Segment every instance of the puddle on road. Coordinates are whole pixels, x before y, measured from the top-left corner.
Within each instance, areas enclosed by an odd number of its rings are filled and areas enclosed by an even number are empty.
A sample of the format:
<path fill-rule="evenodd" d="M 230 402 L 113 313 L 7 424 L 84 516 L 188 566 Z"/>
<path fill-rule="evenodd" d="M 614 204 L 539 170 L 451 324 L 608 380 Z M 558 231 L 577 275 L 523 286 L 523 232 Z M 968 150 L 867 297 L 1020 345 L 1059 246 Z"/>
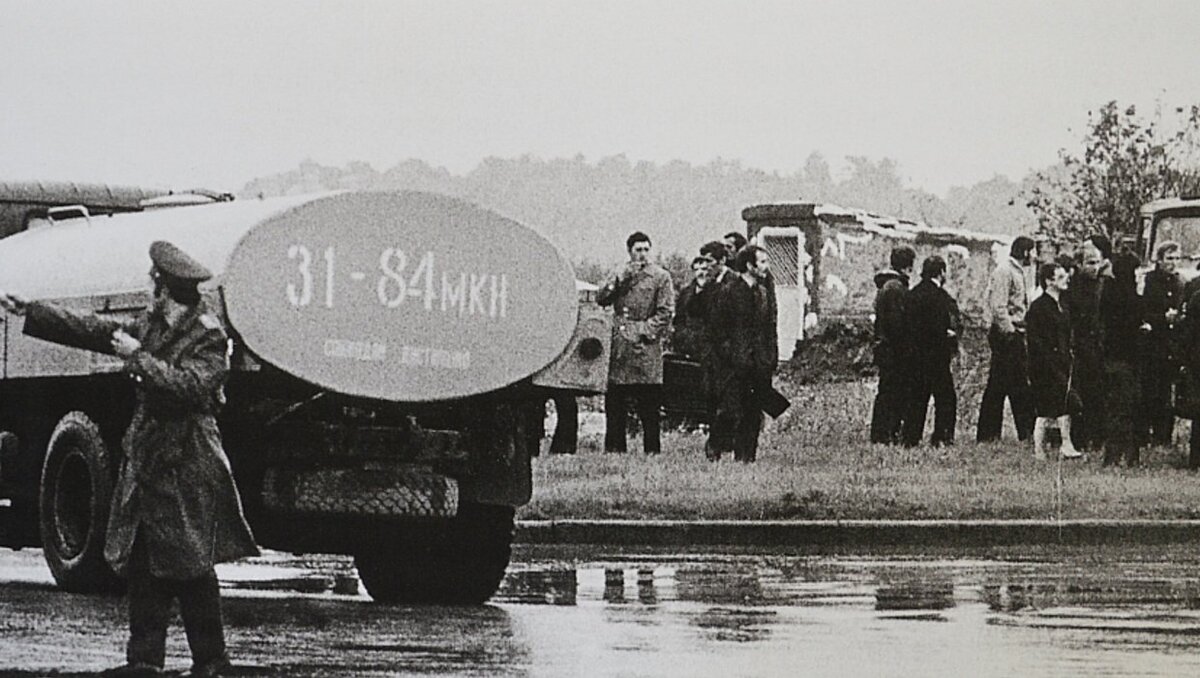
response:
<path fill-rule="evenodd" d="M 1014 552 L 1005 554 L 835 556 L 785 553 L 688 553 L 521 547 L 492 605 L 469 608 L 371 605 L 348 558 L 275 554 L 220 567 L 226 628 L 238 660 L 286 676 L 452 675 L 457 676 L 662 676 L 704 678 L 733 675 L 795 676 L 800 659 L 813 675 L 1029 676 L 1094 675 L 1200 675 L 1200 552 L 1196 549 Z M 18 577 L 6 586 L 7 617 L 0 624 L 0 636 L 22 651 L 16 667 L 74 667 L 91 670 L 119 659 L 124 612 L 121 600 L 51 592 L 46 572 L 34 583 Z M 37 559 L 24 552 L 3 563 L 5 572 L 27 573 Z M 186 643 L 174 632 L 171 664 L 187 661 Z"/>
<path fill-rule="evenodd" d="M 716 640 L 754 641 L 766 636 L 777 615 L 761 608 L 841 606 L 869 607 L 879 620 L 948 621 L 947 612 L 961 605 L 986 605 L 990 624 L 1044 628 L 1082 628 L 1200 636 L 1200 569 L 1194 558 L 1100 562 L 1085 551 L 1082 557 L 1053 561 L 1004 560 L 907 557 L 875 560 L 863 557 L 703 555 L 641 555 L 581 562 L 558 558 L 515 561 L 492 602 L 497 604 L 571 606 L 595 604 L 652 608 L 667 603 L 694 603 L 702 606 L 690 620 Z M 367 597 L 348 558 L 329 556 L 292 556 L 274 553 L 219 569 L 223 588 L 250 592 Z"/>
<path fill-rule="evenodd" d="M 1046 628 L 1072 628 L 1200 636 L 1200 567 L 1193 556 L 1181 561 L 1145 559 L 1101 561 L 1088 551 L 1061 561 L 1043 561 L 931 558 L 870 559 L 826 557 L 795 557 L 663 556 L 644 556 L 627 561 L 570 563 L 537 560 L 514 563 L 493 602 L 524 605 L 584 605 L 655 606 L 676 601 L 704 606 L 691 620 L 699 627 L 714 630 L 710 637 L 723 640 L 751 641 L 765 637 L 778 615 L 762 608 L 831 607 L 870 607 L 878 620 L 951 622 L 955 607 L 976 605 L 986 610 L 989 624 Z"/>

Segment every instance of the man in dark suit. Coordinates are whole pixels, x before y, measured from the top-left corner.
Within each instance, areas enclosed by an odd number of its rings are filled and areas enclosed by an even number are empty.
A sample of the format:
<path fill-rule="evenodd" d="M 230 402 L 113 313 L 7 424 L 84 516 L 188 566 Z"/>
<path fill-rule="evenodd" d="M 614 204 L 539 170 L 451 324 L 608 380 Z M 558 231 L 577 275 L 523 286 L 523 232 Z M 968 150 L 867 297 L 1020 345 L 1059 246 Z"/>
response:
<path fill-rule="evenodd" d="M 709 259 L 701 254 L 693 259 L 691 266 L 693 278 L 680 289 L 676 297 L 676 312 L 673 320 L 670 347 L 672 352 L 698 360 L 703 349 L 702 345 L 707 340 L 707 312 L 705 294 L 708 281 Z"/>
<path fill-rule="evenodd" d="M 1096 235 L 1085 241 L 1081 248 L 1079 265 L 1071 278 L 1068 289 L 1062 295 L 1062 307 L 1070 319 L 1072 328 L 1071 342 L 1074 361 L 1072 389 L 1079 396 L 1081 411 L 1073 418 L 1071 435 L 1075 447 L 1100 451 L 1103 447 L 1105 426 L 1104 405 L 1104 366 L 1100 309 L 1100 300 L 1103 289 L 1112 276 L 1109 260 L 1111 248 L 1106 237 Z"/>
<path fill-rule="evenodd" d="M 1140 395 L 1136 366 L 1140 355 L 1139 328 L 1142 316 L 1136 282 L 1137 257 L 1127 252 L 1117 252 L 1112 257 L 1112 278 L 1106 282 L 1101 291 L 1100 310 L 1103 338 L 1105 410 L 1105 434 L 1103 466 L 1112 466 L 1123 460 L 1130 467 L 1139 465 L 1141 442 L 1136 434 L 1136 421 Z"/>
<path fill-rule="evenodd" d="M 716 386 L 719 369 L 714 348 L 725 336 L 725 328 L 718 326 L 715 311 L 719 299 L 738 275 L 728 264 L 732 264 L 725 242 L 711 241 L 700 247 L 700 255 L 708 261 L 707 282 L 701 295 L 699 311 L 705 315 L 705 336 L 699 348 L 699 360 L 701 365 L 710 433 L 705 450 L 708 460 L 719 460 L 721 452 L 713 447 L 714 443 L 727 437 L 719 428 L 724 422 L 717 421 L 717 407 L 720 396 Z M 712 427 L 718 428 L 715 435 Z"/>
<path fill-rule="evenodd" d="M 1168 241 L 1157 246 L 1155 254 L 1155 269 L 1145 275 L 1141 309 L 1144 346 L 1140 368 L 1142 399 L 1138 424 L 1139 442 L 1165 446 L 1171 444 L 1175 425 L 1175 417 L 1171 407 L 1172 387 L 1177 378 L 1180 364 L 1175 343 L 1175 325 L 1187 300 L 1184 290 L 1184 282 L 1176 269 L 1181 259 L 1181 249 L 1179 243 Z"/>
<path fill-rule="evenodd" d="M 713 331 L 713 384 L 716 406 L 706 450 L 711 460 L 719 459 L 723 453 L 732 451 L 736 460 L 749 463 L 755 461 L 762 416 L 755 394 L 760 390 L 769 388 L 778 357 L 773 300 L 762 283 L 769 269 L 769 257 L 765 251 L 753 245 L 747 245 L 737 255 L 734 266 L 737 274 L 713 301 L 711 324 Z"/>
<path fill-rule="evenodd" d="M 1200 277 L 1196 277 L 1185 286 L 1186 303 L 1184 316 L 1181 321 L 1180 354 L 1186 371 L 1182 383 L 1184 389 L 1179 403 L 1187 410 L 1180 415 L 1192 419 L 1189 446 L 1188 468 L 1194 470 L 1200 469 L 1200 413 L 1197 400 L 1200 400 Z"/>
<path fill-rule="evenodd" d="M 873 443 L 895 443 L 900 441 L 903 417 L 909 401 L 908 392 L 910 384 L 910 346 L 907 329 L 904 322 L 906 297 L 909 291 L 909 279 L 915 260 L 915 251 L 909 246 L 900 246 L 893 249 L 890 255 L 890 268 L 876 273 L 874 280 L 878 290 L 875 301 L 874 342 L 874 360 L 879 372 L 878 389 L 872 412 L 870 438 Z"/>
<path fill-rule="evenodd" d="M 955 431 L 957 400 L 951 367 L 951 361 L 957 351 L 961 321 L 957 303 L 943 287 L 946 277 L 946 262 L 941 256 L 931 255 L 922 262 L 921 282 L 908 293 L 904 313 L 905 322 L 911 334 L 914 364 L 912 375 L 911 408 L 903 422 L 903 443 L 908 446 L 918 445 L 923 435 L 929 398 L 934 397 L 935 409 L 934 428 L 931 441 L 935 446 L 953 444 Z"/>

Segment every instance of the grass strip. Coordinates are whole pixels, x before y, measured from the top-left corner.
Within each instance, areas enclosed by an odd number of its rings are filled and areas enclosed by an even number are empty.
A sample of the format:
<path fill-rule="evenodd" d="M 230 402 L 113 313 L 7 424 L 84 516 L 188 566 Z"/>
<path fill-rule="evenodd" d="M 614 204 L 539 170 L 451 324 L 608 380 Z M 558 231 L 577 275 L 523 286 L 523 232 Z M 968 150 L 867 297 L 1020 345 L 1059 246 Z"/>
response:
<path fill-rule="evenodd" d="M 764 428 L 757 463 L 744 465 L 728 459 L 714 463 L 704 459 L 704 434 L 676 429 L 663 435 L 663 455 L 643 456 L 635 437 L 627 455 L 602 453 L 602 432 L 585 428 L 577 455 L 544 455 L 534 460 L 534 497 L 517 515 L 523 519 L 658 519 L 749 520 L 812 519 L 872 520 L 955 519 L 1200 519 L 1200 477 L 1182 468 L 1186 453 L 1187 422 L 1181 422 L 1174 446 L 1144 449 L 1141 468 L 1101 468 L 1099 456 L 1062 463 L 1061 509 L 1056 501 L 1057 460 L 1037 461 L 1028 443 L 1018 443 L 1010 429 L 1001 443 L 973 443 L 974 412 L 960 412 L 959 441 L 956 446 L 907 448 L 870 444 L 865 436 L 875 386 L 871 380 L 789 387 L 794 407 Z"/>

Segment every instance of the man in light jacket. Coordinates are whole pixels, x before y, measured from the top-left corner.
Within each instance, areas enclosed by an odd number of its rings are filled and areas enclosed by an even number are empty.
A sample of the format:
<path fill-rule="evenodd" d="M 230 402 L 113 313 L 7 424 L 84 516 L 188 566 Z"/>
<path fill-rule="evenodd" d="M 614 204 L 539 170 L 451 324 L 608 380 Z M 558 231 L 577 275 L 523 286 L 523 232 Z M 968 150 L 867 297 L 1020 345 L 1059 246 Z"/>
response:
<path fill-rule="evenodd" d="M 980 442 L 999 440 L 1002 428 L 1004 400 L 1009 398 L 1019 441 L 1024 441 L 1031 437 L 1035 418 L 1028 376 L 1028 362 L 1024 321 L 1028 306 L 1028 294 L 1024 269 L 1031 264 L 1035 242 L 1029 237 L 1019 236 L 1012 243 L 1009 257 L 998 263 L 989 280 L 986 296 L 988 312 L 991 320 L 988 338 L 991 355 L 988 378 L 980 407 L 976 438 Z"/>
<path fill-rule="evenodd" d="M 608 385 L 605 402 L 606 416 L 605 450 L 609 452 L 626 452 L 626 421 L 628 401 L 634 399 L 643 429 L 643 449 L 648 455 L 661 452 L 660 427 L 661 394 L 663 371 L 663 345 L 674 311 L 674 288 L 669 272 L 649 260 L 652 245 L 649 235 L 635 231 L 626 241 L 629 260 L 610 276 L 598 292 L 597 301 L 602 306 L 612 306 L 614 311 L 613 334 Z"/>

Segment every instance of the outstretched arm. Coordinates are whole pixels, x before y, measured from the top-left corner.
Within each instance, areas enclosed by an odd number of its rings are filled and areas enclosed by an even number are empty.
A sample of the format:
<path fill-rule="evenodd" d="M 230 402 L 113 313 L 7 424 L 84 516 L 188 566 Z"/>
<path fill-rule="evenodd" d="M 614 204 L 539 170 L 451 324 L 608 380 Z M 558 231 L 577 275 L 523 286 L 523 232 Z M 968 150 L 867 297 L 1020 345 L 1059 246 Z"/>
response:
<path fill-rule="evenodd" d="M 99 317 L 91 313 L 82 313 L 45 302 L 24 302 L 18 315 L 24 315 L 26 319 L 23 330 L 25 334 L 58 344 L 108 354 L 114 354 L 113 335 L 115 331 L 124 329 L 122 323 L 112 319 Z M 10 294 L 7 299 L 13 300 Z"/>

